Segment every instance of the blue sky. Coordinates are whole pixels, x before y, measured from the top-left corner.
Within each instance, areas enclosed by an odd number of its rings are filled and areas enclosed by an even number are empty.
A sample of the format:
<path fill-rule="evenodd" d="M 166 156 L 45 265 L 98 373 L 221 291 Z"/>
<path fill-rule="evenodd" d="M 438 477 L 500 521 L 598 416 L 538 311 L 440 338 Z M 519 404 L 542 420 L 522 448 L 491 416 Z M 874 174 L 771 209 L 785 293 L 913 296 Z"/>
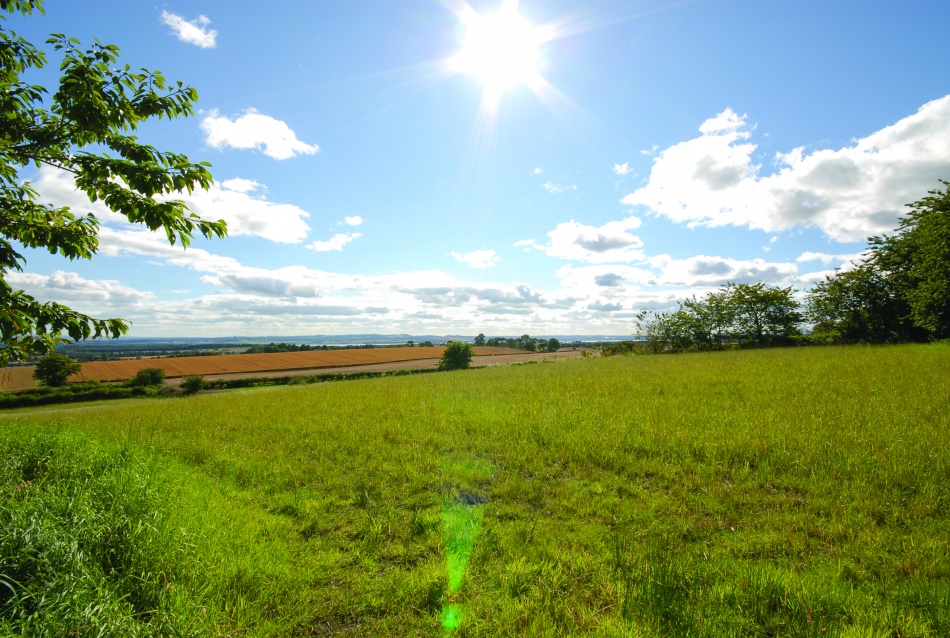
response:
<path fill-rule="evenodd" d="M 151 68 L 198 88 L 200 98 L 194 118 L 150 123 L 139 132 L 142 141 L 212 163 L 215 187 L 184 199 L 201 216 L 229 221 L 229 238 L 196 242 L 185 252 L 89 203 L 64 174 L 48 169 L 24 172 L 47 201 L 98 214 L 103 223 L 100 254 L 88 262 L 72 262 L 30 250 L 26 272 L 7 279 L 42 299 L 57 299 L 96 316 L 120 316 L 133 322 L 130 337 L 379 333 L 520 335 L 632 334 L 638 310 L 665 309 L 731 281 L 759 281 L 803 291 L 866 248 L 865 237 L 894 229 L 903 207 L 950 177 L 950 81 L 942 70 L 950 59 L 950 3 L 939 1 L 755 1 L 635 2 L 368 0 L 257 3 L 209 0 L 152 4 L 114 0 L 49 0 L 45 16 L 10 17 L 5 26 L 37 42 L 54 32 L 118 45 L 130 66 Z M 51 70 L 34 78 L 50 84 L 58 59 L 50 50 Z"/>

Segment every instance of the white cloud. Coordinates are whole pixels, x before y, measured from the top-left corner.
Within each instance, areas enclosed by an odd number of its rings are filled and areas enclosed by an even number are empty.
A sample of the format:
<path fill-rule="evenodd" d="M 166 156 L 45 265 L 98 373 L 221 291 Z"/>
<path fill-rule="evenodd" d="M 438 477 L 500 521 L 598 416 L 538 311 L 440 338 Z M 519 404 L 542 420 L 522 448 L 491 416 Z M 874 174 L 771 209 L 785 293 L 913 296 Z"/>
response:
<path fill-rule="evenodd" d="M 779 262 L 768 262 L 762 259 L 740 260 L 715 256 L 699 255 L 683 259 L 675 259 L 667 255 L 658 255 L 648 259 L 648 263 L 660 272 L 656 279 L 657 284 L 671 286 L 695 287 L 699 286 L 714 287 L 723 285 L 729 282 L 744 283 L 754 283 L 761 282 L 772 285 L 793 285 L 799 283 L 798 268 L 795 263 Z"/>
<path fill-rule="evenodd" d="M 265 186 L 255 181 L 242 178 L 232 178 L 219 184 L 214 184 L 206 191 L 199 188 L 191 193 L 175 193 L 167 199 L 179 199 L 185 202 L 191 211 L 208 220 L 224 219 L 228 224 L 228 234 L 232 236 L 257 236 L 280 243 L 299 243 L 305 239 L 310 230 L 305 220 L 310 214 L 295 205 L 270 202 L 260 196 L 255 197 L 249 193 L 255 190 L 266 190 Z M 126 227 L 130 225 L 125 217 L 108 209 L 101 201 L 91 202 L 85 193 L 77 189 L 71 173 L 48 166 L 41 166 L 32 184 L 39 193 L 42 202 L 60 206 L 69 206 L 75 214 L 91 212 L 103 223 Z"/>
<path fill-rule="evenodd" d="M 600 263 L 640 261 L 645 257 L 640 249 L 644 244 L 638 237 L 627 232 L 638 227 L 643 223 L 639 218 L 632 216 L 624 220 L 609 222 L 599 227 L 584 225 L 573 220 L 559 224 L 548 234 L 549 242 L 543 245 L 531 240 L 522 240 L 514 245 L 519 246 L 529 246 L 550 256 L 564 259 Z"/>
<path fill-rule="evenodd" d="M 100 236 L 101 256 L 136 254 L 144 256 L 154 264 L 179 267 L 196 274 L 189 280 L 187 272 L 172 275 L 179 286 L 212 291 L 192 298 L 159 299 L 110 281 L 108 286 L 62 275 L 48 284 L 43 276 L 15 274 L 38 291 L 44 285 L 50 298 L 72 300 L 87 295 L 90 299 L 82 308 L 98 315 L 121 316 L 134 321 L 134 336 L 173 334 L 231 334 L 252 335 L 378 332 L 398 332 L 438 334 L 522 334 L 541 324 L 551 334 L 631 334 L 636 312 L 642 308 L 675 309 L 677 301 L 694 294 L 700 296 L 728 281 L 761 281 L 786 287 L 816 281 L 831 271 L 798 274 L 798 264 L 730 259 L 711 255 L 679 260 L 663 254 L 634 265 L 622 263 L 565 264 L 555 272 L 561 283 L 553 290 L 541 290 L 520 282 L 469 282 L 437 270 L 360 275 L 323 271 L 299 265 L 271 269 L 246 266 L 234 258 L 211 253 L 201 248 L 170 246 L 162 235 L 142 230 L 116 230 L 106 227 Z"/>
<path fill-rule="evenodd" d="M 291 158 L 299 154 L 314 154 L 319 150 L 319 146 L 307 144 L 297 139 L 296 135 L 285 122 L 260 113 L 251 108 L 233 120 L 219 114 L 217 110 L 212 110 L 206 114 L 200 125 L 206 136 L 206 143 L 215 148 L 262 149 L 265 155 L 279 160 Z"/>
<path fill-rule="evenodd" d="M 38 170 L 34 178 L 30 180 L 31 185 L 38 193 L 38 199 L 40 203 L 56 206 L 68 206 L 75 215 L 91 213 L 101 222 L 121 224 L 128 224 L 128 220 L 123 215 L 113 212 L 100 200 L 92 203 L 86 194 L 77 188 L 72 173 L 43 164 Z"/>
<path fill-rule="evenodd" d="M 739 225 L 769 232 L 793 227 L 816 226 L 836 241 L 859 241 L 867 236 L 894 229 L 906 203 L 917 200 L 937 185 L 937 180 L 950 172 L 950 95 L 923 105 L 916 113 L 840 149 L 806 152 L 801 148 L 776 155 L 777 171 L 766 176 L 753 158 L 757 145 L 748 141 L 753 134 L 744 117 L 728 109 L 700 125 L 701 136 L 669 147 L 655 157 L 648 184 L 621 200 L 628 205 L 642 205 L 677 222 L 705 226 Z"/>
<path fill-rule="evenodd" d="M 136 305 L 154 298 L 153 293 L 140 291 L 125 285 L 115 280 L 89 280 L 74 272 L 57 270 L 48 276 L 32 273 L 9 272 L 5 274 L 5 279 L 16 289 L 22 289 L 41 301 L 55 301 L 69 305 L 77 310 L 97 317 L 116 309 Z"/>
<path fill-rule="evenodd" d="M 347 225 L 354 226 L 358 226 L 362 224 L 363 220 L 360 216 L 348 216 L 343 219 Z"/>
<path fill-rule="evenodd" d="M 542 185 L 549 193 L 556 195 L 566 192 L 573 191 L 577 190 L 577 185 L 561 186 L 552 182 L 547 182 Z"/>
<path fill-rule="evenodd" d="M 341 251 L 346 244 L 360 237 L 361 233 L 338 233 L 326 241 L 316 241 L 308 245 L 307 248 L 318 252 L 337 251 Z"/>
<path fill-rule="evenodd" d="M 626 162 L 622 164 L 614 164 L 612 169 L 615 174 L 620 175 L 626 175 L 634 170 L 629 166 Z"/>
<path fill-rule="evenodd" d="M 221 182 L 221 186 L 225 189 L 242 193 L 246 193 L 264 188 L 263 185 L 253 180 L 241 178 L 233 178 Z"/>
<path fill-rule="evenodd" d="M 533 170 L 533 174 L 538 175 L 542 174 L 543 172 L 541 168 L 539 167 L 538 167 Z"/>
<path fill-rule="evenodd" d="M 799 263 L 803 263 L 815 261 L 820 261 L 826 266 L 836 261 L 840 263 L 859 261 L 862 257 L 862 253 L 844 254 L 832 254 L 817 252 L 805 251 L 795 260 Z"/>
<path fill-rule="evenodd" d="M 203 15 L 199 15 L 195 20 L 189 21 L 180 16 L 163 10 L 160 21 L 171 28 L 173 32 L 180 41 L 203 48 L 212 48 L 216 46 L 217 31 L 208 28 L 211 23 L 210 19 Z"/>
<path fill-rule="evenodd" d="M 453 251 L 451 254 L 456 260 L 467 264 L 473 268 L 480 269 L 484 269 L 492 267 L 498 264 L 500 258 L 492 249 L 485 249 L 462 254 Z"/>
<path fill-rule="evenodd" d="M 232 236 L 248 235 L 261 237 L 279 243 L 298 243 L 304 240 L 311 229 L 304 220 L 310 215 L 295 205 L 270 202 L 262 197 L 254 197 L 247 193 L 211 185 L 208 191 L 199 189 L 190 194 L 184 194 L 180 196 L 188 205 L 190 210 L 198 214 L 203 218 L 212 220 L 223 219 L 228 223 L 228 234 Z"/>

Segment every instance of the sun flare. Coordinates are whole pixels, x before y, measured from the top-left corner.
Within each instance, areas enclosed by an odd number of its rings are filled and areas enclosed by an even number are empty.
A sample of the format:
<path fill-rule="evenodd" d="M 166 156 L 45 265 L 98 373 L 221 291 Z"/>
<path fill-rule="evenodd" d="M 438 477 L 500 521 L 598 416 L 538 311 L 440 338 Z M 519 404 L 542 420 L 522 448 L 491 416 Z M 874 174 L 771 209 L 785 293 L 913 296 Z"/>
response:
<path fill-rule="evenodd" d="M 540 45 L 548 39 L 547 29 L 532 25 L 517 14 L 517 2 L 506 1 L 497 13 L 482 16 L 469 8 L 461 17 L 463 32 L 460 52 L 449 61 L 455 72 L 468 73 L 479 79 L 484 86 L 484 99 L 491 104 L 497 102 L 506 90 L 520 86 L 536 87 L 541 81 L 540 68 L 541 64 Z"/>

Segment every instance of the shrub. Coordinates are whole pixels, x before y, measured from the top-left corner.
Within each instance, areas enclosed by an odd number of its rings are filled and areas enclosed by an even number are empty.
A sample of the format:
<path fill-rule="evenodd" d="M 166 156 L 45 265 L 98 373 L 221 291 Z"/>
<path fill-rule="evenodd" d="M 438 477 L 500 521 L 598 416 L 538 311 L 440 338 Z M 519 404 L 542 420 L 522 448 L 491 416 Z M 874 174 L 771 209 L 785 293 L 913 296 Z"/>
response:
<path fill-rule="evenodd" d="M 473 348 L 471 344 L 458 342 L 449 342 L 439 362 L 438 367 L 441 370 L 447 370 L 464 369 L 469 368 L 473 354 Z"/>
<path fill-rule="evenodd" d="M 191 375 L 183 378 L 181 385 L 182 391 L 186 394 L 195 394 L 206 388 L 205 378 L 201 375 Z"/>
<path fill-rule="evenodd" d="M 165 371 L 160 368 L 142 368 L 128 381 L 128 385 L 135 387 L 141 387 L 157 385 L 164 383 L 165 377 Z"/>

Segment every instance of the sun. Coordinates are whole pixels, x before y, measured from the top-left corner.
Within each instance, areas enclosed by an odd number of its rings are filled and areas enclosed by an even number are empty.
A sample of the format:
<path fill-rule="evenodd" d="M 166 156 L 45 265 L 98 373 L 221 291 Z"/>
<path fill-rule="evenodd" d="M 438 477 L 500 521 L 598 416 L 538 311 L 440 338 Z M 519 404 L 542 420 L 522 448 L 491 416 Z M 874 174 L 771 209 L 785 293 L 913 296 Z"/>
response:
<path fill-rule="evenodd" d="M 484 87 L 484 100 L 491 104 L 497 103 L 503 93 L 512 88 L 522 86 L 534 88 L 541 82 L 540 68 L 541 64 L 540 45 L 549 38 L 546 28 L 532 25 L 517 14 L 517 1 L 507 0 L 495 14 L 481 15 L 469 8 L 460 16 L 463 32 L 460 51 L 449 60 L 452 71 L 471 74 L 481 81 Z"/>

